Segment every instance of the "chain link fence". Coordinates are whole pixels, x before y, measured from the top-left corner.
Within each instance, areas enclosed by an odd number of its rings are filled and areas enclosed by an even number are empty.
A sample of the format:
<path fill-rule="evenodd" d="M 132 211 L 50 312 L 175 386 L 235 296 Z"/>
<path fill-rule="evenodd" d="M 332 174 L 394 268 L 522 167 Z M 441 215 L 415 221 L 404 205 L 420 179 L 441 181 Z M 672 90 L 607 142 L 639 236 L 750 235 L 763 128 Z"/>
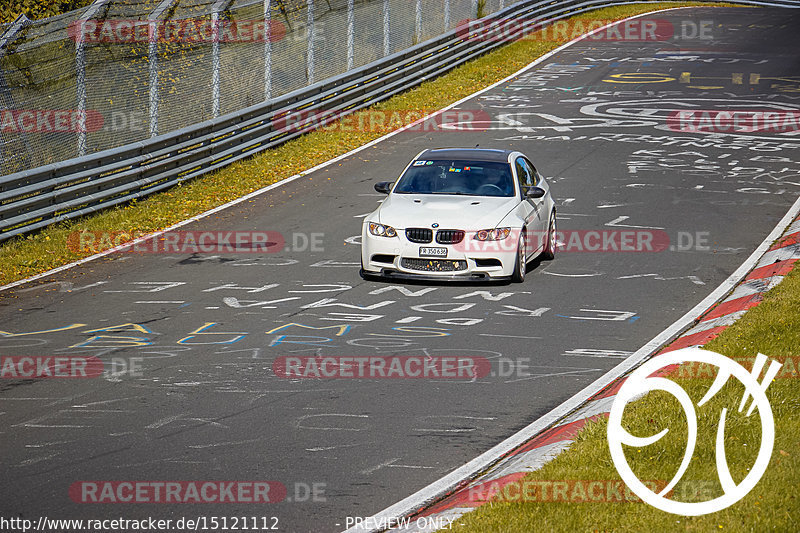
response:
<path fill-rule="evenodd" d="M 0 26 L 0 176 L 136 142 L 255 105 L 382 58 L 453 29 L 463 20 L 486 16 L 513 3 L 496 0 L 97 0 L 87 8 L 33 22 L 21 16 L 13 23 Z"/>

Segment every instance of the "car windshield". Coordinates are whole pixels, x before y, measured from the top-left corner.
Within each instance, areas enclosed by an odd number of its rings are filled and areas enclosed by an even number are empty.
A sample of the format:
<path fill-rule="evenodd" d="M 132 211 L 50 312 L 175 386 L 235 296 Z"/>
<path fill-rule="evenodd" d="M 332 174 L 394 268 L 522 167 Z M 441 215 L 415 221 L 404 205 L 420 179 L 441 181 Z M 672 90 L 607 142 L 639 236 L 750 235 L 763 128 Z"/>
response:
<path fill-rule="evenodd" d="M 401 194 L 430 194 L 508 197 L 514 196 L 514 187 L 509 163 L 497 162 L 434 160 L 416 160 L 407 170 L 400 179 L 393 192 Z"/>

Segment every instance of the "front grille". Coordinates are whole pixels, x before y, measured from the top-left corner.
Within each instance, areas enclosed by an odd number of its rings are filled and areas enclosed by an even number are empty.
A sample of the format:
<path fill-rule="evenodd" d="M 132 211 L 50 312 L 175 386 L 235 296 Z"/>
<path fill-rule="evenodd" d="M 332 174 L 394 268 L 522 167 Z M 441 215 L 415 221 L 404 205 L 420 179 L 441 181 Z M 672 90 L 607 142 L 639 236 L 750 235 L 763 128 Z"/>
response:
<path fill-rule="evenodd" d="M 463 240 L 465 236 L 465 232 L 461 230 L 440 230 L 437 232 L 436 239 L 437 243 L 444 244 L 458 244 Z"/>
<path fill-rule="evenodd" d="M 411 242 L 423 244 L 431 243 L 433 239 L 433 233 L 431 229 L 425 228 L 407 228 L 406 231 L 406 238 Z"/>
<path fill-rule="evenodd" d="M 467 269 L 467 262 L 464 260 L 451 260 L 429 259 L 405 258 L 401 260 L 401 267 L 413 270 L 433 272 L 445 272 L 462 271 Z"/>

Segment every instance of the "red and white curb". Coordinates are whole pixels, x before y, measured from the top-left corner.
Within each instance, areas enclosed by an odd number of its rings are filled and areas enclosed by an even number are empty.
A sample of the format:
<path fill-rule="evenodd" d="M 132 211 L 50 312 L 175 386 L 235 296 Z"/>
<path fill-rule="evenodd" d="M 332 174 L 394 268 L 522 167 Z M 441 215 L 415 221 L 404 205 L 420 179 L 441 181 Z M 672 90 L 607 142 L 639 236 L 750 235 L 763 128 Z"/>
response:
<path fill-rule="evenodd" d="M 528 473 L 539 469 L 569 447 L 577 434 L 588 421 L 608 416 L 617 393 L 626 378 L 622 376 L 613 380 L 602 390 L 592 395 L 580 407 L 506 454 L 501 459 L 480 475 L 440 500 L 411 514 L 404 527 L 395 528 L 390 531 L 417 533 L 437 531 L 451 522 L 489 501 L 511 483 L 517 483 Z M 666 346 L 655 354 L 659 355 L 682 348 L 703 346 L 744 315 L 749 309 L 758 305 L 766 292 L 780 283 L 800 259 L 800 219 L 797 215 L 800 199 L 786 216 L 797 217 L 788 224 L 779 224 L 776 230 L 786 227 L 782 237 L 773 243 L 775 231 L 745 264 L 749 266 L 749 273 L 727 290 L 728 295 L 703 309 L 694 308 L 694 325 L 683 326 L 684 332 L 670 342 L 666 338 L 661 344 Z M 651 346 L 650 354 L 655 353 L 660 346 Z"/>

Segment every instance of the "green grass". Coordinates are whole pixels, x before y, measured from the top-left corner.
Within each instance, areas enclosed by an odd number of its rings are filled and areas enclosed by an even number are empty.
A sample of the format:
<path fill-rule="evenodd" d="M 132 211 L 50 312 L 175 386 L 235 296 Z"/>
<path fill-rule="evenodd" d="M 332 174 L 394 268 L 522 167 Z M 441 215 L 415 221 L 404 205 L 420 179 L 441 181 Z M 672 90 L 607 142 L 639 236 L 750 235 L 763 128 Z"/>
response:
<path fill-rule="evenodd" d="M 57 224 L 39 232 L 9 240 L 0 245 L 0 285 L 32 276 L 92 254 L 96 250 L 72 250 L 66 245 L 70 234 L 79 231 L 147 233 L 161 229 L 322 163 L 383 135 L 387 130 L 372 131 L 317 131 L 203 177 L 140 201 L 94 215 Z M 510 75 L 562 43 L 549 41 L 526 39 L 510 44 L 459 67 L 440 77 L 376 105 L 370 109 L 389 110 L 435 110 L 459 100 Z M 667 2 L 662 4 L 623 6 L 601 9 L 579 17 L 607 20 L 618 19 L 663 8 L 690 5 L 709 5 L 689 2 Z"/>
<path fill-rule="evenodd" d="M 684 517 L 665 513 L 640 502 L 611 503 L 555 502 L 550 501 L 492 502 L 465 516 L 454 530 L 460 533 L 481 532 L 563 531 L 568 532 L 597 531 L 631 532 L 652 531 L 678 531 L 791 532 L 800 530 L 800 415 L 800 377 L 797 366 L 800 356 L 800 269 L 795 269 L 781 284 L 766 295 L 764 302 L 704 347 L 735 359 L 749 371 L 758 352 L 783 362 L 784 366 L 766 391 L 775 419 L 776 436 L 773 455 L 764 477 L 746 497 L 727 509 L 701 517 Z M 753 463 L 760 444 L 761 426 L 757 410 L 749 419 L 737 412 L 744 388 L 735 380 L 731 380 L 712 401 L 698 410 L 698 442 L 690 467 L 674 490 L 674 499 L 682 501 L 705 501 L 721 495 L 715 464 L 714 441 L 720 408 L 727 405 L 726 454 L 733 479 L 738 483 Z M 644 448 L 624 448 L 629 464 L 640 480 L 671 481 L 681 460 L 686 440 L 685 417 L 679 404 L 670 396 L 659 392 L 650 394 L 628 406 L 623 419 L 625 427 L 631 434 L 642 437 L 653 435 L 665 428 L 672 429 L 662 440 Z M 607 420 L 587 424 L 570 448 L 540 470 L 528 475 L 524 481 L 597 480 L 620 480 L 611 459 L 606 438 Z M 709 374 L 680 368 L 672 376 L 689 394 L 695 405 L 713 382 Z"/>

